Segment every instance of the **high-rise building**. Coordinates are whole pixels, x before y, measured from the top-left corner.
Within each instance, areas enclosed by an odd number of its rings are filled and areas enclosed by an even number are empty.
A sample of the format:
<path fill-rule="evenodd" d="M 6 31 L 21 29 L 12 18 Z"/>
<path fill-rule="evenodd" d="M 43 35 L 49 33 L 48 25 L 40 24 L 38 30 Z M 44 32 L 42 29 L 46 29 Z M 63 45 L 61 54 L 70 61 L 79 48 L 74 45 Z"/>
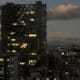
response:
<path fill-rule="evenodd" d="M 5 80 L 26 80 L 26 76 L 29 75 L 29 69 L 31 69 L 37 67 L 41 67 L 45 65 L 44 63 L 45 63 L 43 58 L 45 57 L 46 53 L 47 46 L 46 35 L 46 4 L 44 4 L 40 1 L 37 1 L 36 4 L 20 4 L 8 3 L 2 6 L 1 7 L 1 47 L 2 53 L 4 56 L 4 70 L 5 76 L 4 74 Z"/>

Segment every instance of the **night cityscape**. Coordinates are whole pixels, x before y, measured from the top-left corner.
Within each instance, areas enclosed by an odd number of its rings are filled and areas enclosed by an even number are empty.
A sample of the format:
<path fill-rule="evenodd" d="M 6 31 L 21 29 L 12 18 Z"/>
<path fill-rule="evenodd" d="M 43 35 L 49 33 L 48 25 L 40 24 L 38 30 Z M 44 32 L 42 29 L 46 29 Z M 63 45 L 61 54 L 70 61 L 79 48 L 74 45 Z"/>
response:
<path fill-rule="evenodd" d="M 24 2 L 17 0 L 18 1 L 12 0 L 13 1 L 2 0 L 0 4 L 0 80 L 80 80 L 80 26 L 80 2 L 72 0 L 72 1 L 73 2 L 69 1 L 60 0 L 60 2 L 44 0 L 34 0 L 34 2 L 31 0 L 29 1 L 31 2 L 26 1 L 22 1 Z"/>

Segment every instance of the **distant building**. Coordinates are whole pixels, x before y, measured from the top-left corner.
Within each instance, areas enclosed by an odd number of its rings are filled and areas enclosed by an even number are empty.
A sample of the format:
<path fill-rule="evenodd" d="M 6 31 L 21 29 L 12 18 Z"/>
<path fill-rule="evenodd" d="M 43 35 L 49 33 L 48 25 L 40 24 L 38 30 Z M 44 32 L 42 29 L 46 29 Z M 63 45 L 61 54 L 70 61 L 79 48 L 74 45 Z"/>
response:
<path fill-rule="evenodd" d="M 2 53 L 4 57 L 4 77 L 6 78 L 1 80 L 27 80 L 26 76 L 30 75 L 29 74 L 29 69 L 32 68 L 38 67 L 42 67 L 44 64 L 45 63 L 43 58 L 46 54 L 47 45 L 46 36 L 46 4 L 44 4 L 40 1 L 37 1 L 36 4 L 18 4 L 8 3 L 2 6 L 1 7 L 1 47 Z"/>
<path fill-rule="evenodd" d="M 62 58 L 61 66 L 60 73 L 60 80 L 75 80 L 80 79 L 80 71 L 79 66 L 80 68 L 80 61 L 79 63 L 80 57 L 80 47 L 74 46 L 76 47 L 72 47 L 68 48 L 62 50 L 60 54 L 61 54 Z"/>

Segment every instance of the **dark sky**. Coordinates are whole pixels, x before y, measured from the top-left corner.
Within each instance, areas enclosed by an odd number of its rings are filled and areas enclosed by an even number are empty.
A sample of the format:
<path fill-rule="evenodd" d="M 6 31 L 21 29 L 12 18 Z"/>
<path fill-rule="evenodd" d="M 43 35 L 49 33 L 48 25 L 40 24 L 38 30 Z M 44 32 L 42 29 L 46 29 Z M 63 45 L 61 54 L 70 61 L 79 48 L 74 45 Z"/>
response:
<path fill-rule="evenodd" d="M 80 0 L 42 0 L 43 2 L 47 4 L 47 8 L 51 10 L 49 11 L 51 11 L 49 16 L 54 17 L 50 20 L 48 20 L 47 25 L 48 25 L 47 28 L 48 26 L 47 30 L 48 34 L 47 32 L 48 35 L 47 38 L 48 36 L 48 40 L 50 40 L 54 38 L 60 38 L 58 37 L 65 38 L 80 38 L 80 20 L 78 17 L 80 17 Z M 38 0 L 0 0 L 1 5 L 2 4 L 6 2 L 10 2 L 21 3 L 36 3 L 34 2 Z M 56 16 L 57 19 L 53 18 L 55 17 L 54 14 L 55 12 Z M 69 19 L 66 19 L 67 16 Z M 76 17 L 78 18 L 73 18 L 74 17 Z M 77 13 L 78 15 L 78 16 L 77 16 Z M 79 11 L 76 11 L 77 10 Z M 62 19 L 63 18 L 65 19 Z"/>

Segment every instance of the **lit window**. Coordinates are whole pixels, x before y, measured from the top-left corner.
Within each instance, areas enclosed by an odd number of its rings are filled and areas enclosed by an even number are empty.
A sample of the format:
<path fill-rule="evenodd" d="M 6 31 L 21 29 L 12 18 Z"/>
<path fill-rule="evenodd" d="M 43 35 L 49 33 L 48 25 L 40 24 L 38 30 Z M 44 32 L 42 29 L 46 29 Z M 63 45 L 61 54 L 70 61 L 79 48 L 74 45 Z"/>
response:
<path fill-rule="evenodd" d="M 7 59 L 7 61 L 10 61 L 10 59 Z"/>
<path fill-rule="evenodd" d="M 46 80 L 50 80 L 48 77 Z"/>
<path fill-rule="evenodd" d="M 14 26 L 18 25 L 18 23 L 13 23 L 13 27 Z"/>
<path fill-rule="evenodd" d="M 17 43 L 12 43 L 12 46 L 19 46 L 19 44 Z"/>
<path fill-rule="evenodd" d="M 37 34 L 30 34 L 27 36 L 32 37 L 37 37 Z"/>
<path fill-rule="evenodd" d="M 68 75 L 69 73 L 70 72 L 65 72 L 65 75 Z"/>
<path fill-rule="evenodd" d="M 21 21 L 20 23 L 25 26 L 26 25 L 25 21 Z"/>
<path fill-rule="evenodd" d="M 0 62 L 4 61 L 4 59 L 0 58 Z"/>
<path fill-rule="evenodd" d="M 26 24 L 27 23 L 23 23 L 24 27 Z"/>
<path fill-rule="evenodd" d="M 17 43 L 15 43 L 15 46 L 19 46 L 19 44 Z"/>
<path fill-rule="evenodd" d="M 13 53 L 16 53 L 16 50 L 12 50 Z"/>
<path fill-rule="evenodd" d="M 16 33 L 14 32 L 9 33 L 12 35 Z"/>
<path fill-rule="evenodd" d="M 7 66 L 10 67 L 10 65 Z"/>
<path fill-rule="evenodd" d="M 25 23 L 25 21 L 21 21 L 20 23 Z"/>
<path fill-rule="evenodd" d="M 33 18 L 31 18 L 30 21 L 35 21 L 35 19 Z"/>
<path fill-rule="evenodd" d="M 37 61 L 38 60 L 29 60 L 28 64 L 31 65 L 35 65 Z"/>
<path fill-rule="evenodd" d="M 19 46 L 19 44 L 17 43 L 14 44 L 17 46 Z"/>
<path fill-rule="evenodd" d="M 68 62 L 65 62 L 65 64 L 68 64 Z"/>
<path fill-rule="evenodd" d="M 11 41 L 16 41 L 16 39 L 11 39 Z"/>
<path fill-rule="evenodd" d="M 11 50 L 7 50 L 8 54 L 10 51 Z"/>
<path fill-rule="evenodd" d="M 20 65 L 24 65 L 26 63 L 24 62 L 20 62 Z"/>
<path fill-rule="evenodd" d="M 32 14 L 36 13 L 34 11 L 30 11 L 31 15 Z"/>
<path fill-rule="evenodd" d="M 27 43 L 23 43 L 20 47 L 23 48 L 25 48 L 29 45 Z"/>
<path fill-rule="evenodd" d="M 12 43 L 12 46 L 15 46 L 15 43 Z"/>
<path fill-rule="evenodd" d="M 57 80 L 57 78 L 54 78 L 54 80 Z"/>
<path fill-rule="evenodd" d="M 64 55 L 64 52 L 62 52 L 61 55 Z"/>
<path fill-rule="evenodd" d="M 26 37 L 27 37 L 27 34 L 23 35 Z"/>
<path fill-rule="evenodd" d="M 9 39 L 10 39 L 9 35 L 8 38 Z"/>
<path fill-rule="evenodd" d="M 46 41 L 42 42 L 44 44 L 47 42 L 44 42 Z"/>
<path fill-rule="evenodd" d="M 28 15 L 30 13 L 28 11 L 24 13 Z"/>
<path fill-rule="evenodd" d="M 33 55 L 33 56 L 38 54 L 34 52 L 30 54 Z"/>

